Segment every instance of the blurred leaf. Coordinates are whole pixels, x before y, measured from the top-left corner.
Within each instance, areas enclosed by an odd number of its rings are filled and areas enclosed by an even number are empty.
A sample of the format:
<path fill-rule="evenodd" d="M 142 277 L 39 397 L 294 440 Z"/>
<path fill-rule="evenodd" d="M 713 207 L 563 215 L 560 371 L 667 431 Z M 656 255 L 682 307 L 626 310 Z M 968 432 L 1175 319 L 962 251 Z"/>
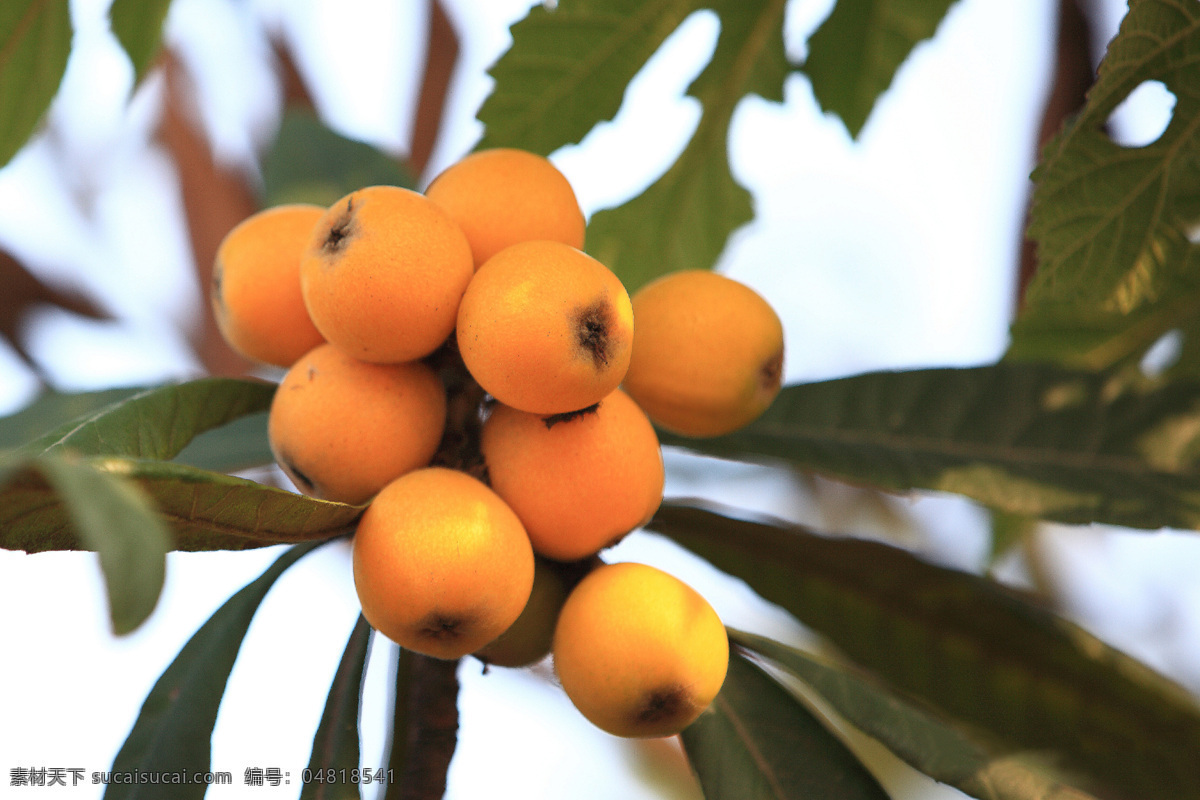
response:
<path fill-rule="evenodd" d="M 1200 751 L 1200 709 L 1184 690 L 1014 591 L 980 577 L 932 565 L 906 551 L 875 541 L 825 538 L 788 523 L 739 521 L 699 507 L 667 502 L 646 527 L 674 539 L 829 638 L 847 656 L 896 689 L 919 698 L 950 717 L 984 730 L 1015 749 L 1050 750 L 1067 768 L 1089 774 L 1130 797 L 1200 798 L 1200 773 L 1195 769 L 1194 754 Z"/>
<path fill-rule="evenodd" d="M 614 118 L 630 79 L 689 14 L 702 8 L 716 11 L 722 23 L 716 49 L 709 64 L 687 90 L 703 107 L 700 123 L 683 153 L 670 169 L 643 194 L 618 208 L 598 212 L 589 223 L 586 250 L 617 273 L 631 293 L 653 277 L 678 269 L 712 267 L 731 232 L 754 217 L 749 193 L 734 181 L 727 161 L 727 132 L 734 109 L 747 93 L 782 102 L 783 83 L 790 69 L 783 46 L 782 25 L 785 3 L 781 0 L 677 0 L 562 0 L 553 12 L 538 6 L 512 28 L 513 46 L 489 71 L 497 83 L 478 113 L 486 131 L 478 147 L 519 147 L 546 155 L 564 144 L 580 141 L 597 122 Z"/>
<path fill-rule="evenodd" d="M 1200 84 L 1200 4 L 1167 0 L 1132 0 L 1117 37 L 1112 41 L 1084 109 L 1045 149 L 1034 177 L 1036 186 L 1029 235 L 1037 241 L 1039 266 L 1026 294 L 1024 308 L 1013 326 L 1009 358 L 1048 360 L 1098 370 L 1136 357 L 1171 329 L 1189 332 L 1178 370 L 1200 375 L 1200 247 L 1195 240 L 1200 213 L 1200 96 L 1193 89 Z M 1177 99 L 1170 125 L 1156 142 L 1140 148 L 1124 147 L 1111 140 L 1104 129 L 1111 113 L 1136 87 L 1147 81 L 1162 81 Z"/>
<path fill-rule="evenodd" d="M 708 800 L 756 800 L 763 797 L 773 800 L 887 800 L 888 795 L 845 745 L 779 684 L 735 650 L 730 653 L 729 669 L 724 685 L 710 708 L 680 735 L 686 751 Z"/>
<path fill-rule="evenodd" d="M 993 800 L 1090 800 L 1090 796 L 1042 775 L 1011 757 L 995 757 L 955 727 L 844 666 L 831 664 L 772 640 L 746 633 L 731 631 L 731 639 L 737 644 L 764 657 L 811 688 L 850 724 L 879 741 L 910 765 L 941 783 L 952 786 L 971 796 Z"/>
<path fill-rule="evenodd" d="M 78 541 L 78 548 L 97 552 L 105 582 L 113 631 L 120 636 L 137 628 L 152 612 L 160 595 L 165 575 L 165 555 L 171 546 L 170 533 L 155 514 L 148 499 L 140 489 L 120 476 L 95 469 L 75 458 L 47 454 L 28 460 L 12 453 L 0 478 L 0 499 L 13 495 L 12 487 L 6 483 L 23 469 L 26 473 L 39 475 L 58 509 L 66 534 Z M 0 545 L 7 546 L 10 533 L 6 528 L 0 532 Z"/>
<path fill-rule="evenodd" d="M 30 442 L 48 431 L 56 429 L 70 421 L 148 390 L 144 387 L 130 387 L 78 393 L 61 393 L 54 390 L 47 390 L 26 407 L 15 413 L 0 419 L 0 450 L 12 449 Z"/>
<path fill-rule="evenodd" d="M 75 291 L 48 286 L 8 253 L 0 251 L 0 286 L 5 287 L 0 299 L 0 337 L 6 339 L 20 357 L 37 373 L 38 368 L 23 342 L 22 329 L 29 315 L 40 306 L 47 306 L 96 320 L 107 320 L 112 318 L 90 300 Z"/>
<path fill-rule="evenodd" d="M 275 141 L 263 160 L 263 205 L 267 207 L 290 203 L 309 203 L 328 207 L 349 192 L 371 185 L 393 185 L 415 189 L 415 179 L 397 160 L 365 143 L 344 137 L 327 127 L 310 110 L 293 108 L 285 112 Z"/>
<path fill-rule="evenodd" d="M 839 0 L 830 15 L 808 41 L 809 55 L 802 69 L 811 79 L 814 95 L 824 111 L 836 113 L 842 120 L 853 138 L 857 137 L 878 99 L 889 87 L 898 69 L 918 43 L 933 36 L 954 0 Z"/>
<path fill-rule="evenodd" d="M 201 433 L 172 459 L 177 463 L 217 472 L 228 473 L 273 463 L 274 458 L 268 439 L 268 412 L 259 412 L 239 418 L 214 429 Z"/>
<path fill-rule="evenodd" d="M 387 732 L 389 743 L 385 751 L 388 755 L 387 775 L 389 776 L 383 800 L 403 800 L 407 784 L 399 778 L 408 774 L 409 770 L 407 763 L 410 755 L 408 733 L 411 720 L 411 699 L 414 653 L 397 646 L 394 650 L 395 656 L 395 678 L 393 684 L 393 707 L 392 722 Z"/>
<path fill-rule="evenodd" d="M 1014 548 L 1024 542 L 1037 527 L 1037 520 L 1028 516 L 1008 513 L 993 509 L 988 510 L 991 525 L 990 548 L 988 562 L 993 563 Z"/>
<path fill-rule="evenodd" d="M 363 678 L 370 646 L 372 629 L 361 613 L 349 639 L 333 680 L 321 721 L 315 735 L 308 770 L 314 773 L 328 769 L 347 774 L 359 769 L 360 750 L 359 743 L 359 713 Z M 357 782 L 315 781 L 304 783 L 299 800 L 359 800 L 362 796 Z"/>
<path fill-rule="evenodd" d="M 699 441 L 662 433 L 662 442 L 721 457 L 749 459 L 774 458 L 838 479 L 892 490 L 925 489 L 960 493 L 1003 512 L 1071 523 L 1102 522 L 1140 528 L 1200 528 L 1200 382 L 1151 383 L 1118 379 L 1043 365 L 1003 363 L 994 366 L 869 373 L 845 378 L 786 387 L 764 415 L 743 429 L 723 437 Z"/>
<path fill-rule="evenodd" d="M 28 140 L 56 94 L 63 77 L 71 47 L 72 33 L 68 0 L 5 0 L 0 6 L 0 167 L 6 165 Z"/>
<path fill-rule="evenodd" d="M 172 459 L 199 433 L 215 428 L 240 417 L 269 409 L 277 385 L 267 382 L 227 378 L 203 378 L 194 381 L 148 389 L 72 421 L 30 443 L 26 449 L 30 452 L 51 452 L 69 450 L 86 455 L 108 455 L 155 459 Z"/>
<path fill-rule="evenodd" d="M 266 594 L 281 574 L 303 556 L 323 543 L 317 542 L 294 547 L 285 552 L 257 579 L 239 591 L 223 604 L 192 637 L 162 674 L 146 698 L 134 726 L 115 758 L 111 768 L 112 772 L 185 773 L 209 772 L 211 768 L 211 735 L 229 676 L 253 617 Z M 164 797 L 164 788 L 158 784 L 110 783 L 105 789 L 104 800 L 135 800 Z M 201 800 L 208 788 L 204 783 L 171 785 L 171 800 Z"/>
<path fill-rule="evenodd" d="M 223 239 L 234 227 L 259 209 L 257 194 L 245 169 L 217 162 L 208 139 L 198 123 L 197 91 L 178 57 L 167 48 L 161 60 L 165 82 L 164 98 L 157 133 L 158 139 L 173 161 L 178 177 L 197 282 L 206 293 L 212 282 L 216 254 Z M 187 332 L 190 343 L 207 372 L 214 375 L 242 375 L 254 365 L 231 348 L 221 334 L 209 302 L 203 302 L 199 324 Z"/>
<path fill-rule="evenodd" d="M 83 461 L 92 468 L 135 481 L 153 501 L 156 511 L 173 533 L 174 549 L 185 551 L 226 549 L 241 550 L 277 544 L 322 540 L 352 532 L 363 508 L 313 499 L 239 478 L 213 473 L 179 464 L 97 456 Z M 31 552 L 86 549 L 72 531 L 67 510 L 54 490 L 35 473 L 27 469 L 12 476 L 0 490 L 0 547 Z"/>
<path fill-rule="evenodd" d="M 114 0 L 109 12 L 111 29 L 130 59 L 135 71 L 135 84 L 142 80 L 160 48 L 163 27 L 172 0 Z"/>

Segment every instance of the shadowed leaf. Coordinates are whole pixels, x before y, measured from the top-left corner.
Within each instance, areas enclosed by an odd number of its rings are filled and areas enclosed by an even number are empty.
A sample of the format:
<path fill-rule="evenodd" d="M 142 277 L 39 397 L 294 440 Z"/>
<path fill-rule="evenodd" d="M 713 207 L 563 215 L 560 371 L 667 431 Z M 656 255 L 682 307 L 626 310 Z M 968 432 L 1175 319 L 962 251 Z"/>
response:
<path fill-rule="evenodd" d="M 71 46 L 72 33 L 68 0 L 5 0 L 0 6 L 0 167 L 6 165 L 28 140 L 56 94 L 64 74 Z"/>
<path fill-rule="evenodd" d="M 897 690 L 915 696 L 951 718 L 970 724 L 1016 749 L 1049 751 L 1069 769 L 1088 775 L 1130 797 L 1200 798 L 1200 776 L 1192 755 L 1200 749 L 1200 709 L 1184 690 L 1015 592 L 980 577 L 932 565 L 903 550 L 874 541 L 824 538 L 787 523 L 739 521 L 699 507 L 667 502 L 646 527 L 674 539 L 831 639 L 847 656 Z"/>
<path fill-rule="evenodd" d="M 152 612 L 160 595 L 165 575 L 165 554 L 171 547 L 171 537 L 166 527 L 153 511 L 150 501 L 138 487 L 122 477 L 93 467 L 72 456 L 41 455 L 31 459 L 13 454 L 0 460 L 0 498 L 19 497 L 21 475 L 40 484 L 48 501 L 56 507 L 62 534 L 77 543 L 75 549 L 96 551 L 104 578 L 113 632 L 121 636 L 137 628 Z M 5 524 L 0 530 L 0 546 L 11 548 L 11 533 Z"/>
<path fill-rule="evenodd" d="M 211 770 L 211 735 L 229 676 L 252 619 L 267 592 L 286 569 L 321 543 L 311 543 L 288 549 L 258 578 L 227 600 L 192 637 L 160 677 L 148 695 L 131 731 L 114 760 L 111 772 L 178 773 L 203 773 Z M 162 785 L 111 783 L 106 788 L 103 800 L 147 800 L 164 797 Z M 201 800 L 208 788 L 204 783 L 171 785 L 171 800 Z"/>
<path fill-rule="evenodd" d="M 731 639 L 737 644 L 767 659 L 811 688 L 848 722 L 879 741 L 910 765 L 941 783 L 951 785 L 969 795 L 987 800 L 1091 800 L 1089 795 L 1044 776 L 1011 756 L 994 756 L 950 723 L 890 692 L 869 678 L 841 665 L 832 664 L 769 639 L 731 630 Z"/>
<path fill-rule="evenodd" d="M 797 700 L 760 669 L 735 650 L 730 653 L 729 669 L 724 685 L 709 709 L 680 736 L 708 800 L 827 800 L 887 800 L 887 796 L 872 775 L 841 742 Z"/>
<path fill-rule="evenodd" d="M 372 629 L 361 613 L 348 641 L 332 683 L 321 721 L 315 735 L 308 770 L 314 773 L 330 770 L 339 776 L 359 769 L 360 750 L 359 743 L 359 713 L 363 678 L 370 646 Z M 357 800 L 362 797 L 357 781 L 315 781 L 304 783 L 299 800 Z"/>
<path fill-rule="evenodd" d="M 275 141 L 263 160 L 263 203 L 267 207 L 289 203 L 310 203 L 328 207 L 345 195 L 365 186 L 380 185 L 393 185 L 415 189 L 415 180 L 399 162 L 368 144 L 341 136 L 326 126 L 310 110 L 292 109 L 285 113 Z"/>
<path fill-rule="evenodd" d="M 918 43 L 933 36 L 954 0 L 838 0 L 831 14 L 809 40 L 809 55 L 802 69 L 811 79 L 814 95 L 823 110 L 838 114 L 853 138 L 858 136 L 877 100 L 889 87 L 898 69 Z"/>
<path fill-rule="evenodd" d="M 1088 369 L 1101 369 L 1137 358 L 1167 332 L 1178 329 L 1187 334 L 1176 371 L 1200 375 L 1200 246 L 1196 242 L 1196 226 L 1200 216 L 1200 97 L 1193 88 L 1200 84 L 1200 3 L 1165 0 L 1132 0 L 1117 37 L 1111 43 L 1085 107 L 1045 149 L 1033 179 L 1036 184 L 1029 235 L 1037 242 L 1038 270 L 1026 292 L 1024 307 L 1013 326 L 1010 359 L 1051 360 Z M 1124 147 L 1110 139 L 1105 127 L 1112 111 L 1145 81 L 1161 81 L 1176 97 L 1171 121 L 1159 139 L 1143 147 Z"/>
<path fill-rule="evenodd" d="M 393 711 L 391 724 L 388 730 L 389 746 L 388 751 L 387 774 L 389 778 L 383 800 L 402 800 L 405 794 L 405 783 L 396 779 L 407 774 L 410 769 L 408 763 L 411 754 L 408 739 L 408 733 L 412 719 L 413 653 L 397 646 L 394 650 L 395 672 L 393 687 Z"/>
<path fill-rule="evenodd" d="M 711 455 L 744 459 L 783 459 L 800 468 L 851 482 L 892 490 L 925 489 L 960 493 L 1005 513 L 1074 523 L 1103 522 L 1140 528 L 1200 528 L 1200 381 L 1140 382 L 1038 365 L 1004 363 L 993 366 L 872 373 L 785 388 L 768 411 L 747 427 L 723 437 L 700 440 L 662 434 L 661 441 Z"/>
<path fill-rule="evenodd" d="M 94 457 L 82 461 L 95 469 L 132 480 L 152 499 L 155 510 L 173 533 L 174 549 L 186 551 L 226 549 L 239 550 L 278 544 L 323 540 L 352 532 L 363 508 L 322 501 L 234 477 L 213 473 L 179 464 L 110 457 Z M 12 475 L 0 492 L 0 547 L 31 552 L 86 549 L 73 532 L 68 513 L 56 492 L 36 472 L 25 470 Z"/>
<path fill-rule="evenodd" d="M 51 452 L 69 450 L 86 455 L 110 455 L 165 460 L 173 458 L 199 434 L 245 416 L 268 410 L 277 385 L 268 382 L 226 378 L 203 378 L 190 382 L 147 389 L 68 423 L 30 443 L 26 449 L 30 452 Z"/>

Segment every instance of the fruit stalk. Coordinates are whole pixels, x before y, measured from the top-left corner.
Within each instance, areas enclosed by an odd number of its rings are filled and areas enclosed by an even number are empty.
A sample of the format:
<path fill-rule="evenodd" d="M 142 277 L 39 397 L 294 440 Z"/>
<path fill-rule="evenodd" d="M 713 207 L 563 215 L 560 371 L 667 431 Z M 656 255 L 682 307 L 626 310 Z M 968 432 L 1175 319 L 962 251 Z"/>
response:
<path fill-rule="evenodd" d="M 407 684 L 407 696 L 395 698 L 404 711 L 396 715 L 397 721 L 403 720 L 404 728 L 393 731 L 394 747 L 403 746 L 403 765 L 387 793 L 387 800 L 437 800 L 445 795 L 448 769 L 457 744 L 458 715 L 457 702 L 459 687 L 456 673 L 460 660 L 443 660 L 408 651 L 403 654 L 396 668 L 407 672 L 407 681 L 397 680 L 397 688 Z M 447 387 L 448 409 L 445 432 L 433 463 L 451 468 L 464 470 L 482 478 L 482 456 L 479 449 L 480 431 L 479 405 L 484 392 L 465 369 L 453 337 L 425 361 L 436 370 Z"/>
<path fill-rule="evenodd" d="M 437 800 L 445 795 L 447 773 L 456 745 L 458 722 L 457 698 L 459 686 L 456 673 L 459 662 L 438 659 L 411 652 L 407 653 L 409 677 L 407 698 L 397 697 L 397 703 L 406 702 L 406 730 L 393 733 L 397 737 L 405 736 L 405 757 L 403 766 L 387 796 L 389 800 Z"/>

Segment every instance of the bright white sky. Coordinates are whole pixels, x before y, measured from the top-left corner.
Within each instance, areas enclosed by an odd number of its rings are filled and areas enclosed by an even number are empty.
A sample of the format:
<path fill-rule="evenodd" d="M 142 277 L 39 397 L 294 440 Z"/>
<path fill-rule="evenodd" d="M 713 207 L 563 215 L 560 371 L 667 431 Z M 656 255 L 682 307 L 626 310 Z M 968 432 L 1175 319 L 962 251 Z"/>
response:
<path fill-rule="evenodd" d="M 856 142 L 816 107 L 806 78 L 790 78 L 783 106 L 747 99 L 735 116 L 731 145 L 734 174 L 754 192 L 758 220 L 735 236 L 720 267 L 764 293 L 781 313 L 787 335 L 786 379 L 794 383 L 874 369 L 987 363 L 1003 352 L 1013 296 L 1013 266 L 1051 46 L 1051 3 L 1042 0 L 961 0 L 931 43 L 918 48 Z M 62 389 L 84 389 L 193 376 L 197 371 L 177 326 L 200 311 L 170 163 L 148 143 L 161 88 L 153 77 L 126 105 L 131 71 L 103 23 L 106 0 L 74 0 L 77 53 L 52 116 L 54 135 L 34 143 L 0 174 L 0 241 L 47 278 L 85 286 L 120 318 L 116 324 L 90 323 L 47 311 L 30 321 L 36 358 Z M 98 572 L 91 555 L 0 555 L 0 636 L 8 655 L 0 664 L 0 770 L 21 766 L 106 770 L 156 676 L 209 614 L 277 555 L 271 552 L 172 555 L 161 605 L 143 630 L 117 641 L 108 632 Z M 279 96 L 265 65 L 265 44 L 249 21 L 259 17 L 287 32 L 316 83 L 319 109 L 336 128 L 394 151 L 405 150 L 424 27 L 424 3 L 357 0 L 175 0 L 169 35 L 194 69 L 207 127 L 223 159 L 246 164 L 277 120 Z M 596 731 L 537 673 L 499 669 L 484 677 L 470 660 L 463 668 L 462 729 L 448 797 L 645 798 L 692 796 L 676 753 L 666 745 L 622 743 Z M 231 681 L 214 737 L 213 768 L 234 772 L 234 790 L 212 789 L 210 798 L 295 796 L 296 789 L 241 788 L 246 766 L 303 769 L 329 681 L 357 612 L 346 548 L 338 546 L 306 559 L 285 575 L 258 615 Z M 1045 538 L 1043 550 L 1072 611 L 1115 641 L 1200 689 L 1200 589 L 1191 588 L 1200 554 L 1191 536 L 1096 535 L 1066 530 Z M 679 96 L 713 48 L 718 26 L 711 13 L 691 17 L 631 87 L 617 120 L 553 156 L 572 182 L 587 213 L 618 203 L 646 186 L 680 149 L 699 115 L 694 102 Z M 466 152 L 480 133 L 472 115 L 490 86 L 483 71 L 508 44 L 507 27 L 529 7 L 525 0 L 448 1 L 464 53 L 434 171 Z M 879 522 L 858 511 L 840 520 L 816 517 L 794 482 L 775 472 L 733 465 L 706 465 L 669 453 L 668 495 L 696 495 L 837 528 L 870 529 Z M 702 590 L 729 624 L 784 636 L 800 636 L 797 626 L 661 541 L 635 535 L 613 555 L 662 565 Z M 978 569 L 985 545 L 982 518 L 970 505 L 950 498 L 897 501 L 924 529 L 907 542 L 945 563 Z M 0 412 L 20 407 L 37 387 L 12 354 L 0 346 Z M 795 59 L 832 0 L 792 0 L 788 17 L 788 48 Z M 382 726 L 383 658 L 376 658 L 364 707 L 368 731 Z M 363 765 L 377 766 L 382 740 L 366 737 Z M 1107 4 L 1105 40 L 1115 31 L 1124 3 Z M 72 798 L 100 798 L 102 787 L 89 785 L 61 793 Z M 958 796 L 917 783 L 916 797 Z M 894 787 L 913 780 L 891 770 Z"/>

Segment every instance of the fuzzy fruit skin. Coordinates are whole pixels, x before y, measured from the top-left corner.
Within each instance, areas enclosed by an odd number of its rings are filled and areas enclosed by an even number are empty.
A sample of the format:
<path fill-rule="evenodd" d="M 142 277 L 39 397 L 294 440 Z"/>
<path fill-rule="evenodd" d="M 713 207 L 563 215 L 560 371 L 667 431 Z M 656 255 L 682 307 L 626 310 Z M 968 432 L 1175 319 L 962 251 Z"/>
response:
<path fill-rule="evenodd" d="M 505 147 L 472 153 L 446 169 L 426 189 L 425 194 L 445 210 L 462 228 L 470 242 L 476 268 L 507 246 L 524 241 L 552 239 L 582 250 L 584 240 L 585 220 L 573 190 L 565 176 L 547 158 L 525 151 Z"/>
<path fill-rule="evenodd" d="M 459 302 L 474 272 L 469 243 L 457 224 L 435 204 L 416 192 L 393 186 L 371 186 L 353 192 L 332 205 L 314 228 L 301 263 L 301 284 L 305 304 L 316 327 L 327 340 L 358 359 L 386 364 L 423 358 L 442 344 L 454 329 Z"/>
<path fill-rule="evenodd" d="M 722 622 L 707 601 L 687 584 L 654 567 L 633 562 L 599 566 L 575 587 L 560 613 L 553 646 L 555 669 L 566 694 L 585 717 L 605 731 L 623 737 L 656 737 L 676 734 L 696 719 L 709 705 L 724 683 L 729 658 L 728 639 Z"/>
<path fill-rule="evenodd" d="M 223 337 L 235 351 L 251 360 L 288 368 L 300 357 L 325 340 L 312 322 L 303 301 L 300 286 L 300 261 L 314 227 L 325 211 L 316 205 L 292 204 L 265 209 L 245 219 L 226 234 L 219 246 L 215 260 L 210 296 L 215 318 Z"/>
<path fill-rule="evenodd" d="M 492 487 L 512 507 L 525 526 L 536 553 L 560 561 L 573 561 L 593 555 L 649 520 L 661 503 L 664 481 L 664 467 L 658 438 L 646 414 L 624 393 L 617 389 L 593 409 L 555 420 L 498 404 L 482 428 L 481 445 Z"/>
<path fill-rule="evenodd" d="M 478 480 L 465 473 L 437 466 L 413 471 L 392 482 L 378 494 L 361 519 L 353 540 L 353 575 L 364 615 L 373 627 L 401 646 L 440 659 L 454 659 L 478 650 L 508 629 L 520 615 L 531 593 L 534 576 L 534 557 L 521 523 L 499 497 Z"/>
<path fill-rule="evenodd" d="M 477 271 L 460 303 L 457 325 L 457 342 L 465 365 L 484 390 L 506 405 L 536 414 L 551 415 L 579 410 L 600 401 L 620 385 L 628 367 L 633 340 L 633 313 L 628 295 L 619 279 L 601 263 L 571 246 L 549 240 L 518 243 L 493 256 Z"/>
<path fill-rule="evenodd" d="M 781 322 L 769 304 L 752 289 L 734 280 L 709 271 L 693 270 L 670 273 L 640 288 L 632 300 L 637 325 L 631 362 L 623 386 L 653 421 L 664 428 L 686 436 L 711 437 L 735 431 L 757 418 L 772 403 L 781 386 L 784 341 Z"/>
<path fill-rule="evenodd" d="M 512 668 L 528 666 L 539 661 L 549 654 L 559 612 L 568 594 L 567 584 L 563 576 L 547 561 L 535 557 L 535 568 L 532 589 L 528 600 L 518 619 L 497 638 L 473 654 L 485 664 Z"/>
<path fill-rule="evenodd" d="M 445 389 L 434 371 L 424 363 L 376 364 L 356 360 L 327 343 L 316 348 L 297 361 L 282 380 L 274 398 L 268 420 L 268 437 L 277 461 L 301 491 L 310 496 L 353 504 L 363 504 L 398 475 L 428 464 L 439 445 L 445 425 L 447 403 Z"/>

